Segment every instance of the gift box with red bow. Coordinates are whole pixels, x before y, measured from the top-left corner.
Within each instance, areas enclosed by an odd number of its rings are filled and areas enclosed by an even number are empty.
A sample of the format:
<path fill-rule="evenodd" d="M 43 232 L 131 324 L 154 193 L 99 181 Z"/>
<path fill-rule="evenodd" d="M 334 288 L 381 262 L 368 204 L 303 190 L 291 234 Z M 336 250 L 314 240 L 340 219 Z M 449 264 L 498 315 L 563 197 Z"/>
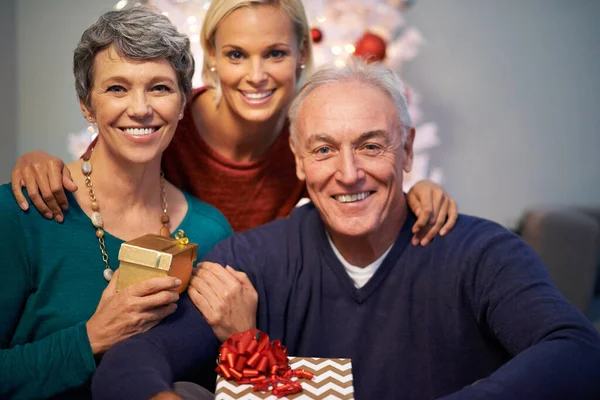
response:
<path fill-rule="evenodd" d="M 342 358 L 324 358 L 288 357 L 286 348 L 278 340 L 271 342 L 266 334 L 257 330 L 253 330 L 233 335 L 221 346 L 218 366 L 216 370 L 219 375 L 217 381 L 216 400 L 257 399 L 276 399 L 280 398 L 295 399 L 354 399 L 352 368 L 351 360 Z"/>

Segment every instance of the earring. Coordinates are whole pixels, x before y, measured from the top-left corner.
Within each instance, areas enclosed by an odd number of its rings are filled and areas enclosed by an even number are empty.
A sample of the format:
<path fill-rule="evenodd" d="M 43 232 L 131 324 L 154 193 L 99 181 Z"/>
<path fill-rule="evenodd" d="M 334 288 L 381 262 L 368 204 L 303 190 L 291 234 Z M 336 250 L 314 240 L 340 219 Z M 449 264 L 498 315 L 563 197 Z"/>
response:
<path fill-rule="evenodd" d="M 210 71 L 214 73 L 216 70 L 216 69 L 214 66 L 210 68 Z"/>
<path fill-rule="evenodd" d="M 300 67 L 303 71 L 306 67 L 305 64 L 301 64 Z"/>

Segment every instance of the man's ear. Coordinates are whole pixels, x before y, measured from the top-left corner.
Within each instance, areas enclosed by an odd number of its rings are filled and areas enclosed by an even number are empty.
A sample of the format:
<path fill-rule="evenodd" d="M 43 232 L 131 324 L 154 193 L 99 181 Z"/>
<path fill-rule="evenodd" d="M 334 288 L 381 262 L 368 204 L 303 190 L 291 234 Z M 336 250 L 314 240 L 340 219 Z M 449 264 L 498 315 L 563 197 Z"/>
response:
<path fill-rule="evenodd" d="M 403 148 L 404 152 L 403 169 L 407 174 L 412 170 L 413 158 L 414 157 L 413 146 L 415 135 L 415 128 L 411 126 L 408 130 L 405 142 Z"/>
<path fill-rule="evenodd" d="M 303 165 L 302 161 L 299 156 L 298 151 L 296 148 L 296 145 L 291 135 L 290 135 L 289 139 L 289 143 L 291 150 L 294 155 L 296 166 L 296 172 L 297 178 L 301 181 L 305 181 L 305 174 Z"/>
<path fill-rule="evenodd" d="M 80 107 L 86 121 L 90 123 L 95 123 L 96 121 L 95 117 L 92 112 L 86 105 L 83 99 L 78 100 L 80 101 Z"/>

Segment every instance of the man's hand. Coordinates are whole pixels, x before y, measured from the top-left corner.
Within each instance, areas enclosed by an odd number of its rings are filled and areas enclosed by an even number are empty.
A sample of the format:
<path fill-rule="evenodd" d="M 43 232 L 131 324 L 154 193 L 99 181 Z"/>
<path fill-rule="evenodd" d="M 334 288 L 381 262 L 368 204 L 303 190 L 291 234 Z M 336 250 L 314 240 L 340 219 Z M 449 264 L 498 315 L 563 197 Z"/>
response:
<path fill-rule="evenodd" d="M 258 296 L 246 274 L 235 270 L 229 266 L 225 268 L 218 264 L 209 262 L 202 262 L 194 269 L 188 290 L 189 296 L 211 326 L 219 340 L 223 342 L 233 334 L 255 328 Z"/>
<path fill-rule="evenodd" d="M 407 202 L 412 211 L 418 218 L 412 230 L 414 235 L 412 239 L 412 244 L 426 246 L 438 233 L 443 236 L 454 227 L 458 217 L 458 211 L 456 203 L 442 187 L 431 181 L 427 180 L 423 180 L 416 183 L 407 194 Z"/>
<path fill-rule="evenodd" d="M 21 209 L 27 210 L 29 205 L 22 192 L 22 186 L 26 187 L 29 197 L 36 208 L 45 218 L 50 219 L 54 218 L 57 222 L 63 222 L 63 215 L 62 211 L 68 209 L 68 201 L 65 194 L 65 189 L 71 192 L 77 191 L 77 185 L 73 182 L 70 171 L 59 158 L 54 157 L 43 151 L 34 151 L 23 155 L 18 159 L 11 176 L 13 194 Z"/>

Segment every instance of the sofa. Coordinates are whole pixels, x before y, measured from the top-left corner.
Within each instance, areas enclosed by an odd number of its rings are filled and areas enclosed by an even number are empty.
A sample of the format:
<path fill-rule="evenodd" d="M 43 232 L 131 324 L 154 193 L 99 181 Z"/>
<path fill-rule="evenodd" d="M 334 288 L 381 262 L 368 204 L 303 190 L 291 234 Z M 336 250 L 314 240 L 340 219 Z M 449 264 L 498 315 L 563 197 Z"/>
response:
<path fill-rule="evenodd" d="M 600 208 L 564 208 L 542 208 L 532 209 L 524 213 L 519 225 L 518 232 L 527 243 L 535 249 L 547 267 L 551 277 L 565 297 L 587 316 L 600 331 Z"/>

